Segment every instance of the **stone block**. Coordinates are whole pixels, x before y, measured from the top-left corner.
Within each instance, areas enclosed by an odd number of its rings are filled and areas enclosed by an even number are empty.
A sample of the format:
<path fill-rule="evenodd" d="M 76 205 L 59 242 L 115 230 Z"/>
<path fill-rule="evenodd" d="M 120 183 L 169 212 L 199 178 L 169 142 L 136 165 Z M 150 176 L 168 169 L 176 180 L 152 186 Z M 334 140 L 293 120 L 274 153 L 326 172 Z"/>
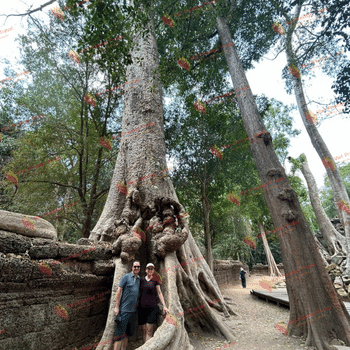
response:
<path fill-rule="evenodd" d="M 23 214 L 0 210 L 0 230 L 8 231 L 30 237 L 37 237 L 56 240 L 57 238 L 57 232 L 53 225 L 49 222 L 43 219 L 36 216 L 25 215 Z"/>
<path fill-rule="evenodd" d="M 24 253 L 31 248 L 31 240 L 28 238 L 19 234 L 9 232 L 1 230 L 0 231 L 0 252 L 7 253 Z"/>

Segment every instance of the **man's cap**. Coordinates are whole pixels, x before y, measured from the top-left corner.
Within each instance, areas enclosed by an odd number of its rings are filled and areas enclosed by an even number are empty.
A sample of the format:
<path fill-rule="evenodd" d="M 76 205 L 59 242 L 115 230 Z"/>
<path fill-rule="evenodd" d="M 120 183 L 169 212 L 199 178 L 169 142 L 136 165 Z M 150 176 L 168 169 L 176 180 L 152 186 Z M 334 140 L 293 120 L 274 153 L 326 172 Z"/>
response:
<path fill-rule="evenodd" d="M 146 268 L 151 267 L 155 267 L 154 264 L 150 263 L 149 262 L 146 266 Z"/>

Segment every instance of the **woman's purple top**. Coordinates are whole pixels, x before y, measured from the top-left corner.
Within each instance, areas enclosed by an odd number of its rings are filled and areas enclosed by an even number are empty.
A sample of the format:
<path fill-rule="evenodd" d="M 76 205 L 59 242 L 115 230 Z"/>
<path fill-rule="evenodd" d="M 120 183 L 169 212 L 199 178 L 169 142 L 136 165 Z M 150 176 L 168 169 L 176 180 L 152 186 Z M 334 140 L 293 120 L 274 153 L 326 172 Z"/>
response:
<path fill-rule="evenodd" d="M 139 305 L 142 307 L 153 307 L 157 305 L 158 301 L 158 296 L 156 288 L 157 285 L 159 285 L 158 281 L 154 281 L 154 280 L 147 281 L 145 277 L 141 277 L 140 290 L 140 301 Z"/>

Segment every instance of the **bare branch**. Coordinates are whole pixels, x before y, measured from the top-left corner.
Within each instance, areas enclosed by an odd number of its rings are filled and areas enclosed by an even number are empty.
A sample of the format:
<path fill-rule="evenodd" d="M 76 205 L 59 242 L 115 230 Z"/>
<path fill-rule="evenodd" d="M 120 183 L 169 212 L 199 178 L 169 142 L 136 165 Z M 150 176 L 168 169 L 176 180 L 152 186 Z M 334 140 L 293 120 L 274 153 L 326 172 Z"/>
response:
<path fill-rule="evenodd" d="M 5 23 L 7 19 L 7 18 L 11 16 L 24 16 L 29 15 L 35 12 L 40 11 L 45 7 L 55 2 L 57 0 L 49 0 L 49 1 L 35 9 L 31 10 L 30 9 L 25 13 L 21 14 L 17 14 L 1 15 L 0 16 L 6 16 Z"/>
<path fill-rule="evenodd" d="M 274 60 L 278 57 L 278 55 L 284 51 L 284 48 L 282 48 L 276 55 L 273 59 L 270 59 L 266 57 L 262 57 L 265 59 L 273 61 Z"/>

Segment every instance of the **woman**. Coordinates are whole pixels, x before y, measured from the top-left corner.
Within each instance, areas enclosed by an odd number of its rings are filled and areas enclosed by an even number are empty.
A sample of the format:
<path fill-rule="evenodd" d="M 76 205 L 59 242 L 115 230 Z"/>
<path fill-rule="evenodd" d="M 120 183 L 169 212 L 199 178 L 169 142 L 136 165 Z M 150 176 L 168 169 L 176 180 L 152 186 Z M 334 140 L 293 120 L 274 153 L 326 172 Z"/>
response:
<path fill-rule="evenodd" d="M 158 307 L 157 305 L 159 297 L 163 305 L 164 310 L 168 313 L 171 311 L 166 307 L 163 295 L 160 288 L 160 283 L 159 275 L 154 272 L 154 266 L 152 263 L 148 263 L 146 267 L 146 271 L 147 275 L 141 279 L 140 288 L 140 298 L 138 312 L 138 321 L 139 325 L 142 325 L 143 335 L 143 339 L 144 343 L 148 341 L 153 335 L 153 326 L 157 321 Z"/>
<path fill-rule="evenodd" d="M 245 276 L 246 272 L 241 266 L 240 271 L 240 276 L 243 289 L 244 288 L 246 288 L 246 280 Z"/>

